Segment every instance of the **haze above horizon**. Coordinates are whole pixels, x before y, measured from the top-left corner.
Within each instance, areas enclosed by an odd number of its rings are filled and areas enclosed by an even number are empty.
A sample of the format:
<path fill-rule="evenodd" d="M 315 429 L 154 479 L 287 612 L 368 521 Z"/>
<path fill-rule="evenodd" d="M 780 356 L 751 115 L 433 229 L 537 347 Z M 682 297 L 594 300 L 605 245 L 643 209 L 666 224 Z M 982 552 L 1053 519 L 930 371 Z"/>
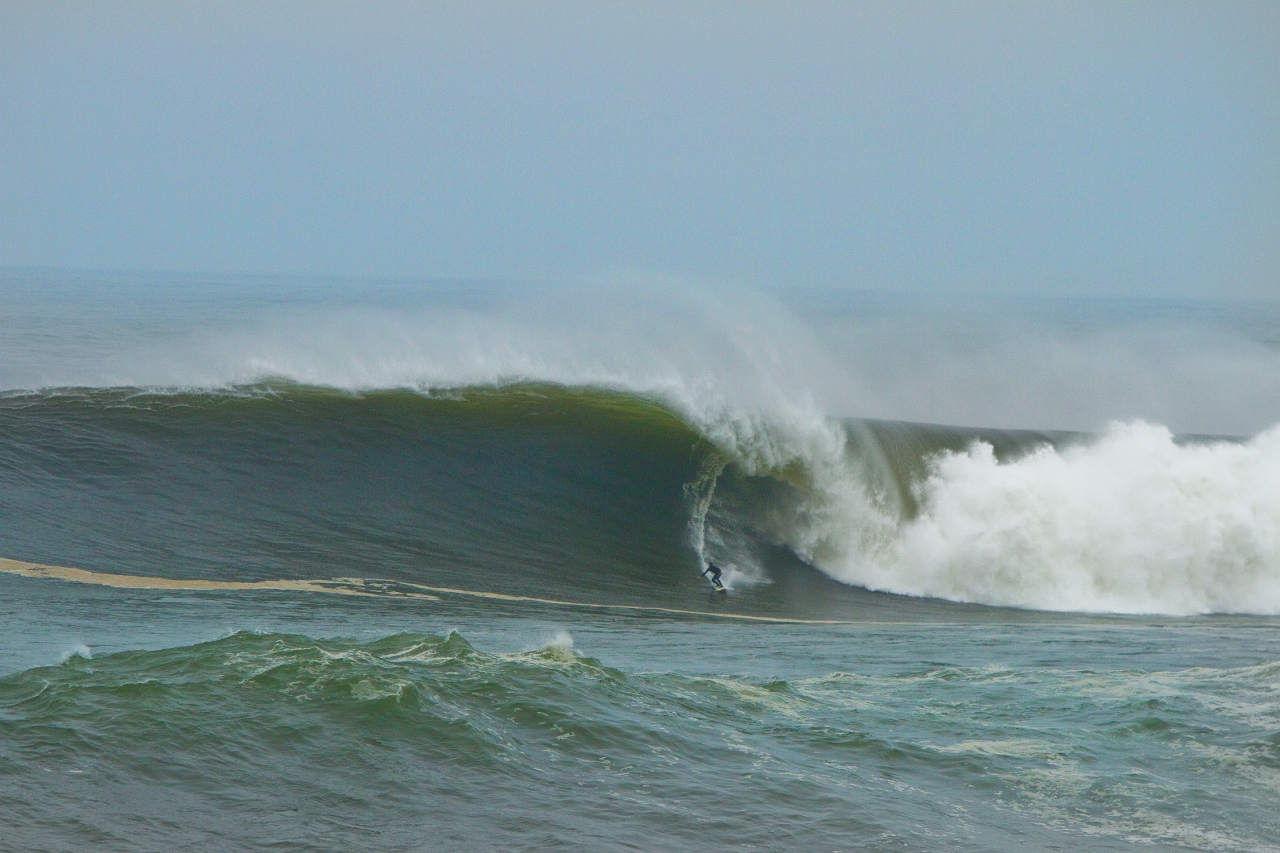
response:
<path fill-rule="evenodd" d="M 723 3 L 167 3 L 10 2 L 0 14 L 0 266 L 435 278 L 592 278 L 641 275 L 755 284 L 915 291 L 1275 299 L 1280 292 L 1280 4 L 1197 4 Z"/>

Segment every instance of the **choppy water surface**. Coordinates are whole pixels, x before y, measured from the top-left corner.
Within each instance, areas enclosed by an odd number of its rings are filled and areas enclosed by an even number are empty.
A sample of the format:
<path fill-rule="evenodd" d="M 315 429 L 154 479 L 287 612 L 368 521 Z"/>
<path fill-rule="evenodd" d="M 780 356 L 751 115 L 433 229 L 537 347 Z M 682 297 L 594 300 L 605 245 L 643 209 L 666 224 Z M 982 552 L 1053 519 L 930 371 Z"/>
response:
<path fill-rule="evenodd" d="M 1214 850 L 1280 850 L 1280 432 L 1259 414 L 1280 409 L 1280 364 L 1266 312 L 1153 308 L 1154 328 L 1139 305 L 1018 315 L 1077 345 L 1054 369 L 1109 340 L 1116 372 L 1143 373 L 1123 352 L 1159 352 L 1169 329 L 1198 328 L 1199 361 L 1167 363 L 1198 403 L 1177 433 L 1151 417 L 1082 426 L 1067 416 L 1019 419 L 997 406 L 981 427 L 916 423 L 902 414 L 952 411 L 934 383 L 964 384 L 956 365 L 996 364 L 971 327 L 930 375 L 886 354 L 887 375 L 868 373 L 852 340 L 872 328 L 844 303 L 792 310 L 776 302 L 722 312 L 713 298 L 628 300 L 601 314 L 569 300 L 515 300 L 492 288 L 266 287 L 126 281 L 43 282 L 28 275 L 3 280 L 10 310 L 0 327 L 0 850 L 35 850 Z M 723 567 L 730 591 L 716 594 L 698 573 L 707 559 Z M 1252 395 L 1214 409 L 1213 389 L 1229 381 Z M 911 374 L 918 388 L 882 393 Z"/>
<path fill-rule="evenodd" d="M 12 849 L 379 849 L 388 850 L 569 849 L 959 850 L 1142 849 L 1257 850 L 1280 847 L 1274 804 L 1280 789 L 1280 641 L 1274 619 L 1054 622 L 987 620 L 842 625 L 725 624 L 707 620 L 500 610 L 453 603 L 299 601 L 287 595 L 161 597 L 10 578 L 5 595 L 27 638 L 21 668 L 0 679 L 0 735 L 7 845 Z M 120 614 L 106 625 L 104 606 Z"/>

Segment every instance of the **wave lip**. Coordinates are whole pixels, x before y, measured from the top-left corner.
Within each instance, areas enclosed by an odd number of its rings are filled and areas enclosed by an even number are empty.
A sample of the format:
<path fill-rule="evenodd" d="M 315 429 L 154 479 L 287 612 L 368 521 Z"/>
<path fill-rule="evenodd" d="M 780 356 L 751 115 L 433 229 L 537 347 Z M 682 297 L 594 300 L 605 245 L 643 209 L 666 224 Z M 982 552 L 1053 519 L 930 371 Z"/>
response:
<path fill-rule="evenodd" d="M 840 580 L 877 590 L 983 604 L 1063 611 L 1180 615 L 1215 613 L 1280 614 L 1280 426 L 1245 442 L 1179 443 L 1166 427 L 1140 422 L 1113 425 L 1095 441 L 1056 448 L 1047 444 L 1023 457 L 1001 462 L 988 443 L 976 442 L 965 452 L 944 451 L 931 459 L 927 478 L 913 486 L 920 512 L 902 523 L 889 541 L 867 547 L 863 536 L 842 550 L 842 530 L 829 530 L 823 543 L 836 557 L 818 558 L 818 565 Z"/>
<path fill-rule="evenodd" d="M 265 578 L 287 578 L 291 588 L 353 573 L 446 588 L 482 589 L 535 598 L 702 611 L 702 559 L 719 564 L 734 590 L 729 606 L 787 618 L 844 618 L 869 606 L 869 597 L 821 579 L 795 556 L 844 585 L 908 596 L 1043 611 L 1179 615 L 1218 613 L 1280 615 L 1280 426 L 1247 441 L 1177 440 L 1167 428 L 1138 421 L 1113 425 L 1098 437 L 831 419 L 812 405 L 761 406 L 551 383 L 409 391 L 355 392 L 283 383 L 198 392 L 82 388 L 0 397 L 0 427 L 11 440 L 0 454 L 0 486 L 12 554 L 109 569 L 112 576 L 195 574 L 215 585 L 261 586 Z M 41 550 L 65 535 L 68 518 L 76 519 L 75 540 L 47 557 Z M 51 509 L 34 511 L 32 494 Z"/>

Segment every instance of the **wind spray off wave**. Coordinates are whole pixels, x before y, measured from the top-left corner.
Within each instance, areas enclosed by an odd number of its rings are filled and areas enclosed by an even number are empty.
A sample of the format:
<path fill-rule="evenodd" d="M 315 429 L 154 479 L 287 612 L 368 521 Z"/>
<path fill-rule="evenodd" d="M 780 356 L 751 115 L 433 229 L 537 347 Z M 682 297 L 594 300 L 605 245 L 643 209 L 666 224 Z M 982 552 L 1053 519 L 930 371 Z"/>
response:
<path fill-rule="evenodd" d="M 601 565 L 601 545 L 618 565 L 645 564 L 622 585 L 628 595 L 714 558 L 734 586 L 759 588 L 781 579 L 766 552 L 779 545 L 840 582 L 879 591 L 1033 609 L 1176 614 L 1212 612 L 1280 613 L 1280 439 L 1274 427 L 1250 441 L 1184 443 L 1163 427 L 1132 421 L 1095 436 L 1014 432 L 1001 428 L 1021 421 L 1076 428 L 1088 416 L 1039 406 L 1033 379 L 1011 366 L 984 428 L 963 429 L 874 420 L 912 411 L 944 423 L 1007 365 L 1038 364 L 1056 346 L 1055 377 L 1101 348 L 1115 374 L 1148 375 L 1123 346 L 1096 346 L 1124 335 L 1124 322 L 1086 317 L 1107 335 L 1076 339 L 1050 323 L 1054 346 L 1025 358 L 1036 336 L 1010 337 L 983 351 L 980 336 L 937 334 L 906 352 L 913 313 L 799 310 L 767 295 L 728 298 L 703 288 L 675 286 L 597 291 L 465 288 L 342 301 L 306 295 L 266 302 L 246 286 L 204 301 L 181 293 L 161 311 L 146 297 L 104 316 L 94 300 L 56 300 L 33 288 L 23 324 L 0 327 L 0 375 L 13 432 L 32 431 L 32 447 L 64 459 L 67 472 L 102 467 L 113 483 L 71 537 L 60 538 L 33 509 L 28 537 L 10 520 L 11 557 L 54 563 L 43 542 L 63 542 L 67 560 L 93 565 L 101 539 L 151 524 L 143 510 L 158 493 L 171 496 L 152 516 L 202 507 L 200 518 L 173 517 L 185 540 L 155 526 L 154 543 L 119 543 L 115 571 L 136 571 L 128 559 L 167 565 L 178 552 L 201 577 L 260 567 L 259 577 L 296 577 L 323 561 L 335 530 L 346 529 L 375 570 L 479 572 L 501 555 L 525 574 L 493 575 L 496 589 L 529 594 L 528 566 L 537 562 L 552 599 L 565 575 Z M 1255 337 L 1220 345 L 1220 328 L 1170 363 L 1189 389 L 1212 382 L 1190 368 L 1224 364 L 1251 393 L 1223 422 L 1255 423 L 1278 388 L 1280 353 Z M 31 503 L 29 458 L 13 443 L 14 513 Z M 136 452 L 137 500 L 122 510 L 116 462 Z M 79 513 L 81 482 L 71 475 L 41 481 Z M 1175 335 L 1143 326 L 1140 351 L 1158 350 Z M 520 430 L 551 423 L 536 448 Z M 326 452 L 295 459 L 297 437 Z M 269 483 L 279 501 L 245 502 Z M 314 493 L 314 503 L 301 515 L 292 496 Z M 173 405 L 129 399 L 164 391 Z M 958 383 L 967 371 L 986 378 L 970 388 Z M 107 530 L 99 521 L 118 511 L 120 523 Z M 1094 411 L 1112 403 L 1102 393 L 1090 401 Z M 261 398 L 255 405 L 218 402 L 241 397 Z M 251 527 L 262 535 L 232 549 Z M 475 484 L 464 502 L 456 482 Z M 196 528 L 209 534 L 192 548 Z M 404 478 L 420 466 L 419 484 Z"/>

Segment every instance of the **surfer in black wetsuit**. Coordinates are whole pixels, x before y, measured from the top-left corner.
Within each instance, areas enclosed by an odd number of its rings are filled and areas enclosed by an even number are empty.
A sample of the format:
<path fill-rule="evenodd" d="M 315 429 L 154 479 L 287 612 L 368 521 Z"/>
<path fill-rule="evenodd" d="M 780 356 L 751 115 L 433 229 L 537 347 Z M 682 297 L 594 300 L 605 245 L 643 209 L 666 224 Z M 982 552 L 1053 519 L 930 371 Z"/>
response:
<path fill-rule="evenodd" d="M 709 572 L 711 576 L 710 579 L 713 584 L 718 587 L 722 587 L 723 585 L 721 579 L 722 571 L 712 563 L 708 562 L 707 565 L 707 569 L 701 575 L 706 576 Z"/>

